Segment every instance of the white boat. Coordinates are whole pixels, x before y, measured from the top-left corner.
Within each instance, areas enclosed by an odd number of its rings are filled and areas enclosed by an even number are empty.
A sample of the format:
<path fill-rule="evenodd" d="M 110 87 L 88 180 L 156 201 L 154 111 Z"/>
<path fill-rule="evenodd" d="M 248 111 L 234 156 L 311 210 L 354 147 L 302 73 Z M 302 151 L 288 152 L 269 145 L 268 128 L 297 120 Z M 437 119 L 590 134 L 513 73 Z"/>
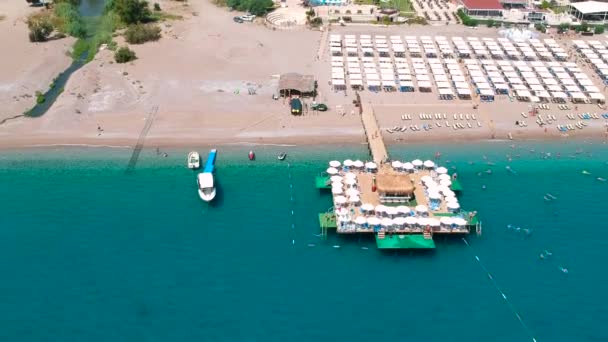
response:
<path fill-rule="evenodd" d="M 214 184 L 213 173 L 203 172 L 203 173 L 199 173 L 197 179 L 199 196 L 203 201 L 208 202 L 212 201 L 216 195 L 216 190 Z"/>
<path fill-rule="evenodd" d="M 198 152 L 194 151 L 193 151 L 188 154 L 187 164 L 189 169 L 196 169 L 200 168 L 200 156 Z"/>
<path fill-rule="evenodd" d="M 199 173 L 197 177 L 198 190 L 199 196 L 203 201 L 208 202 L 212 201 L 216 195 L 216 190 L 214 182 L 214 169 L 217 152 L 217 149 L 212 149 L 209 154 L 205 167 L 202 173 Z"/>

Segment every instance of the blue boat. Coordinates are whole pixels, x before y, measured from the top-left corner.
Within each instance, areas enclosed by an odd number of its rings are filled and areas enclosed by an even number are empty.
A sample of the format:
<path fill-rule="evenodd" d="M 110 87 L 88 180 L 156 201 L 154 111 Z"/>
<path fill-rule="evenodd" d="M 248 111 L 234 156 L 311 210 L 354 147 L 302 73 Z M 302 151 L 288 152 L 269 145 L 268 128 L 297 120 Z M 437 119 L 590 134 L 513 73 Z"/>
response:
<path fill-rule="evenodd" d="M 203 172 L 198 174 L 197 180 L 199 197 L 203 200 L 207 202 L 211 201 L 215 198 L 216 194 L 216 190 L 214 184 L 214 180 L 213 176 L 217 151 L 216 149 L 212 149 L 209 154 Z"/>

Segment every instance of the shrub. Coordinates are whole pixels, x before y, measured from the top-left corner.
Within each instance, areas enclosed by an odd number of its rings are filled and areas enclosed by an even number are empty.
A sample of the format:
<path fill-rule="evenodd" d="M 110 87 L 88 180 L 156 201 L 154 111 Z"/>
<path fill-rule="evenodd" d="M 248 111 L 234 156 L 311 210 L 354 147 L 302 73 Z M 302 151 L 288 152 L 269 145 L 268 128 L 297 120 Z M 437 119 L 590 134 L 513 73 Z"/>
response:
<path fill-rule="evenodd" d="M 125 38 L 128 43 L 133 44 L 142 44 L 148 41 L 158 41 L 161 37 L 161 30 L 158 25 L 148 24 L 136 24 L 128 27 L 125 33 Z"/>
<path fill-rule="evenodd" d="M 132 24 L 149 21 L 151 14 L 148 6 L 148 2 L 143 0 L 110 0 L 105 8 L 106 12 L 110 11 L 114 11 L 120 18 L 125 24 Z"/>
<path fill-rule="evenodd" d="M 460 8 L 457 12 L 457 14 L 461 21 L 463 25 L 467 26 L 472 27 L 478 26 L 479 22 L 477 20 L 470 17 L 461 9 Z"/>
<path fill-rule="evenodd" d="M 545 9 L 545 10 L 550 8 L 551 6 L 550 2 L 549 2 L 545 0 L 543 0 L 541 3 L 540 7 L 541 9 Z"/>
<path fill-rule="evenodd" d="M 157 11 L 161 11 L 161 8 L 159 4 L 158 3 L 154 3 L 154 10 Z"/>
<path fill-rule="evenodd" d="M 567 23 L 563 23 L 558 26 L 558 32 L 561 33 L 567 32 L 570 29 L 570 25 Z"/>
<path fill-rule="evenodd" d="M 134 60 L 137 58 L 135 52 L 131 50 L 127 47 L 126 46 L 124 47 L 120 47 L 115 53 L 115 61 L 118 63 L 126 63 Z"/>
<path fill-rule="evenodd" d="M 43 42 L 47 40 L 50 35 L 54 30 L 50 15 L 45 13 L 41 13 L 36 15 L 30 16 L 27 21 L 28 27 L 30 31 L 29 34 L 29 38 L 31 42 Z"/>
<path fill-rule="evenodd" d="M 226 3 L 230 8 L 235 9 L 241 11 L 247 11 L 252 14 L 258 16 L 262 16 L 266 14 L 270 10 L 273 8 L 274 4 L 273 0 L 227 0 Z"/>
<path fill-rule="evenodd" d="M 38 104 L 44 103 L 46 99 L 44 95 L 40 91 L 36 91 L 35 93 L 37 105 Z"/>
<path fill-rule="evenodd" d="M 486 25 L 486 26 L 490 28 L 495 26 L 496 24 L 496 22 L 494 20 L 490 19 L 491 20 L 487 20 Z"/>
<path fill-rule="evenodd" d="M 318 27 L 322 25 L 322 19 L 319 17 L 315 17 L 310 20 L 310 25 L 313 27 Z"/>
<path fill-rule="evenodd" d="M 603 26 L 596 26 L 594 29 L 594 33 L 597 34 L 603 34 L 605 30 L 605 27 Z"/>
<path fill-rule="evenodd" d="M 68 2 L 62 2 L 56 4 L 54 8 L 55 20 L 55 26 L 57 30 L 63 33 L 68 34 L 74 37 L 80 38 L 84 38 L 86 35 L 86 29 L 83 21 L 75 6 Z"/>

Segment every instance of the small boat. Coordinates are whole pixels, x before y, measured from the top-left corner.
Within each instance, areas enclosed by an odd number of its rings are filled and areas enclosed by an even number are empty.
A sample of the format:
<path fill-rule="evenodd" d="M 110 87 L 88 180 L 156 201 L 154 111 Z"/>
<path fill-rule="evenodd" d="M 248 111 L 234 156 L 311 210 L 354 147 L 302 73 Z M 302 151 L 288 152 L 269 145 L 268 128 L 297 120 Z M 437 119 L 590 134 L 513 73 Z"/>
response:
<path fill-rule="evenodd" d="M 250 159 L 251 161 L 255 160 L 255 154 L 251 149 L 248 154 L 249 161 Z"/>
<path fill-rule="evenodd" d="M 198 152 L 194 151 L 193 151 L 188 154 L 187 165 L 189 169 L 196 169 L 200 168 L 200 157 Z"/>
<path fill-rule="evenodd" d="M 285 159 L 287 155 L 285 152 L 281 152 L 277 157 L 277 159 L 281 161 L 285 160 Z"/>
<path fill-rule="evenodd" d="M 204 168 L 203 172 L 198 174 L 197 178 L 198 190 L 199 196 L 203 201 L 208 202 L 212 201 L 216 195 L 216 190 L 213 176 L 216 156 L 218 150 L 214 149 L 210 151 L 210 152 Z"/>

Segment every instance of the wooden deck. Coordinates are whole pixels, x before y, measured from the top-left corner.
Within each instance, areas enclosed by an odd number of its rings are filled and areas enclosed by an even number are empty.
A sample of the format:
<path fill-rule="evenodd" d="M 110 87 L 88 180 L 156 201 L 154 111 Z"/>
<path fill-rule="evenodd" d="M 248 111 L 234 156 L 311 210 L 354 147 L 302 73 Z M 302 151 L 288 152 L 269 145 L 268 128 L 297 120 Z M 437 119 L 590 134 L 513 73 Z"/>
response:
<path fill-rule="evenodd" d="M 367 105 L 362 108 L 361 118 L 371 154 L 374 162 L 379 165 L 388 159 L 388 153 L 385 145 L 382 136 L 372 105 Z"/>

